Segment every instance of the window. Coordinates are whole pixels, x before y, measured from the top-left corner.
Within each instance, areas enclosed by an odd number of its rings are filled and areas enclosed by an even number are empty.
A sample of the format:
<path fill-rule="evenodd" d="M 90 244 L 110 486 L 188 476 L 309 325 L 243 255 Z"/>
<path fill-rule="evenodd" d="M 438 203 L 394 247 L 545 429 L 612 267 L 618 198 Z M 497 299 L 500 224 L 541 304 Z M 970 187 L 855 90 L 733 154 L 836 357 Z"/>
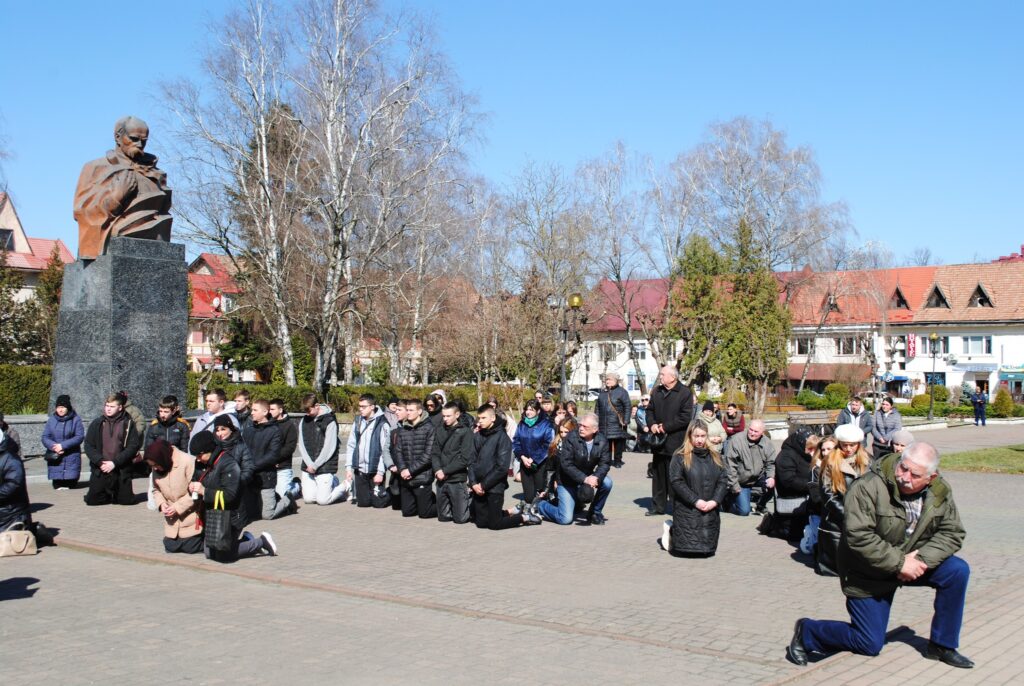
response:
<path fill-rule="evenodd" d="M 970 307 L 985 307 L 992 308 L 993 305 L 991 300 L 981 285 L 979 284 L 970 298 L 968 305 Z"/>
<path fill-rule="evenodd" d="M 857 339 L 854 337 L 838 337 L 833 340 L 835 341 L 836 355 L 856 355 L 858 350 Z"/>
<path fill-rule="evenodd" d="M 640 381 L 643 377 L 638 377 L 635 372 L 631 372 L 627 374 L 627 390 L 632 391 L 640 391 Z"/>
<path fill-rule="evenodd" d="M 0 250 L 13 251 L 14 247 L 13 234 L 13 229 L 0 229 Z"/>
<path fill-rule="evenodd" d="M 928 308 L 941 308 L 950 309 L 948 301 L 942 292 L 940 288 L 936 285 L 929 296 L 925 306 Z"/>
<path fill-rule="evenodd" d="M 897 309 L 910 310 L 909 305 L 900 288 L 898 286 L 892 295 L 889 306 L 890 309 Z"/>
<path fill-rule="evenodd" d="M 201 344 L 205 343 L 205 335 L 204 331 L 200 330 L 193 330 L 191 333 L 191 339 L 193 344 Z"/>
<path fill-rule="evenodd" d="M 599 348 L 600 360 L 605 361 L 610 361 L 615 360 L 618 355 L 617 345 L 614 343 L 601 343 Z"/>
<path fill-rule="evenodd" d="M 812 337 L 807 336 L 798 336 L 793 339 L 792 346 L 795 355 L 801 355 L 805 356 L 811 354 Z"/>
<path fill-rule="evenodd" d="M 935 342 L 935 355 L 944 355 L 949 353 L 949 336 L 943 336 L 937 338 Z M 918 339 L 922 341 L 922 346 L 923 354 L 928 355 L 932 355 L 932 343 L 928 336 L 922 336 Z"/>
<path fill-rule="evenodd" d="M 992 336 L 965 336 L 963 339 L 963 354 L 974 355 L 988 355 L 992 354 Z"/>
<path fill-rule="evenodd" d="M 635 341 L 633 347 L 636 355 L 636 359 L 642 360 L 646 360 L 646 354 L 647 346 L 646 341 Z"/>

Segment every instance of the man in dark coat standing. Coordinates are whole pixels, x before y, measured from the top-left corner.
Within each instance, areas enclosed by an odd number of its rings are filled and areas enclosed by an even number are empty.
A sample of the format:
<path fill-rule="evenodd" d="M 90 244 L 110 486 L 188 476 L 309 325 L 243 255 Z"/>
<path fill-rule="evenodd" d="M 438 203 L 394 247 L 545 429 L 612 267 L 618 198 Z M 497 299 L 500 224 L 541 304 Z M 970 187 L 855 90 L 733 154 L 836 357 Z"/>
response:
<path fill-rule="evenodd" d="M 135 501 L 132 486 L 131 466 L 133 458 L 138 452 L 142 442 L 142 437 L 124 409 L 125 401 L 121 394 L 112 394 L 106 398 L 103 416 L 96 419 L 89 425 L 84 443 L 86 455 L 92 465 L 88 491 L 84 498 L 85 504 L 91 506 L 115 503 L 123 505 L 133 505 Z"/>
<path fill-rule="evenodd" d="M 659 372 L 659 383 L 652 392 L 647 414 L 647 422 L 655 441 L 662 435 L 666 438 L 662 444 L 653 448 L 652 481 L 652 506 L 645 514 L 649 516 L 665 515 L 668 496 L 668 467 L 672 455 L 682 444 L 693 414 L 693 395 L 689 388 L 681 383 L 678 370 L 673 365 L 665 365 Z"/>
<path fill-rule="evenodd" d="M 616 467 L 623 466 L 622 456 L 628 434 L 628 423 L 631 417 L 631 403 L 628 392 L 619 385 L 620 379 L 618 373 L 610 372 L 605 375 L 604 383 L 605 387 L 598 395 L 596 402 L 595 409 L 599 422 L 599 431 L 608 441 L 611 458 L 611 464 Z"/>

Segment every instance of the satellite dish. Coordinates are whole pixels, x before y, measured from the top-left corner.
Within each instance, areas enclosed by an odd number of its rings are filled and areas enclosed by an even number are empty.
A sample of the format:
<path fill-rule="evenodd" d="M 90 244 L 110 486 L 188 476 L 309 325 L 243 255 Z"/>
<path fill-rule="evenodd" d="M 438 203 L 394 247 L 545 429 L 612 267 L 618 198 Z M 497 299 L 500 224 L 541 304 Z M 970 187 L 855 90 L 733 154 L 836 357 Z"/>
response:
<path fill-rule="evenodd" d="M 212 305 L 214 309 L 219 310 L 221 306 L 221 299 L 219 296 L 215 296 L 212 301 Z"/>

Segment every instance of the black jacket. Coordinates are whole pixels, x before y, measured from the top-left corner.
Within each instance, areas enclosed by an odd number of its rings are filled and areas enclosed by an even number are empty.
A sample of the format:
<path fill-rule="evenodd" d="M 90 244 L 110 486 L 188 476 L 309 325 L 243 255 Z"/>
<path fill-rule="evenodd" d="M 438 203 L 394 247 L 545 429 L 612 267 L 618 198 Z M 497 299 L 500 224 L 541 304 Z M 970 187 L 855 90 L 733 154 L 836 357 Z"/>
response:
<path fill-rule="evenodd" d="M 607 439 L 613 439 L 626 438 L 628 434 L 628 425 L 631 418 L 631 403 L 628 392 L 622 386 L 617 385 L 610 390 L 606 388 L 600 391 L 596 400 L 595 411 L 598 417 L 600 433 Z"/>
<path fill-rule="evenodd" d="M 6 530 L 10 525 L 16 522 L 27 524 L 31 523 L 30 508 L 24 466 L 21 460 L 9 450 L 13 442 L 6 437 L 0 442 L 0 531 Z"/>
<path fill-rule="evenodd" d="M 143 444 L 143 449 L 148 448 L 155 440 L 159 438 L 187 453 L 190 436 L 190 428 L 187 422 L 177 414 L 165 423 L 157 419 L 152 420 L 147 429 Z"/>
<path fill-rule="evenodd" d="M 279 459 L 276 465 L 276 469 L 286 469 L 292 467 L 294 455 L 297 447 L 298 437 L 298 427 L 294 421 L 287 415 L 283 415 L 282 418 L 275 422 L 279 429 L 281 434 L 281 443 Z"/>
<path fill-rule="evenodd" d="M 720 529 L 720 511 L 728 489 L 728 477 L 724 466 L 715 463 L 708 450 L 694 448 L 690 469 L 685 468 L 682 454 L 673 455 L 669 467 L 669 480 L 674 496 L 673 522 L 670 536 L 672 552 L 686 554 L 712 554 L 716 552 Z M 707 501 L 714 500 L 719 506 L 708 512 L 702 512 L 695 508 L 696 501 L 702 499 Z"/>
<path fill-rule="evenodd" d="M 435 427 L 428 415 L 423 414 L 415 425 L 404 421 L 398 430 L 395 444 L 396 450 L 393 457 L 399 473 L 407 468 L 412 474 L 410 481 L 401 480 L 409 486 L 417 486 L 429 484 L 433 481 L 433 475 L 431 459 L 435 433 Z"/>
<path fill-rule="evenodd" d="M 129 466 L 140 448 L 142 439 L 128 413 L 122 413 L 122 426 L 118 431 L 117 440 L 122 447 L 113 460 L 116 468 L 125 468 Z M 102 449 L 102 435 L 101 431 L 104 427 L 105 417 L 99 417 L 90 423 L 84 443 L 85 452 L 93 468 L 98 470 L 101 463 L 104 459 Z"/>
<path fill-rule="evenodd" d="M 480 483 L 485 492 L 504 492 L 508 486 L 507 476 L 511 460 L 512 443 L 505 430 L 505 419 L 498 418 L 490 429 L 480 431 L 474 435 L 475 457 L 469 468 L 468 481 L 470 485 Z"/>
<path fill-rule="evenodd" d="M 594 436 L 591 450 L 588 456 L 586 444 L 577 430 L 565 436 L 562 442 L 558 456 L 559 462 L 559 481 L 568 488 L 576 487 L 582 484 L 585 478 L 592 475 L 597 476 L 599 485 L 609 472 L 611 463 L 609 445 L 607 439 L 599 433 Z"/>
<path fill-rule="evenodd" d="M 671 455 L 682 446 L 685 437 L 685 433 L 693 417 L 693 398 L 692 393 L 688 387 L 679 382 L 670 390 L 659 384 L 653 389 L 647 412 L 647 425 L 663 424 L 667 435 L 665 443 L 654 450 L 655 454 L 667 457 Z"/>
<path fill-rule="evenodd" d="M 809 488 L 811 479 L 810 458 L 804 450 L 806 442 L 806 435 L 798 433 L 788 436 L 781 448 L 775 461 L 775 469 L 776 489 L 778 497 L 792 498 L 809 495 Z"/>
<path fill-rule="evenodd" d="M 444 483 L 465 483 L 468 476 L 468 470 L 475 457 L 474 433 L 471 428 L 458 423 L 454 428 L 444 425 L 435 433 L 431 455 L 431 467 L 434 472 L 441 470 L 445 475 Z"/>
<path fill-rule="evenodd" d="M 218 447 L 226 451 L 238 463 L 240 470 L 241 485 L 243 488 L 252 482 L 256 472 L 253 456 L 246 445 L 242 440 L 238 432 L 234 432 L 226 441 L 216 440 Z"/>
<path fill-rule="evenodd" d="M 204 503 L 207 510 L 214 507 L 217 492 L 223 492 L 224 508 L 232 511 L 231 519 L 232 527 L 240 532 L 246 523 L 244 509 L 241 502 L 242 496 L 241 474 L 239 465 L 229 452 L 218 449 L 214 453 L 209 464 L 200 479 L 204 487 Z"/>
<path fill-rule="evenodd" d="M 280 429 L 274 421 L 260 423 L 252 423 L 248 430 L 243 436 L 243 440 L 253 460 L 253 467 L 258 481 L 262 489 L 273 488 L 276 484 L 277 463 L 280 457 L 282 439 Z"/>

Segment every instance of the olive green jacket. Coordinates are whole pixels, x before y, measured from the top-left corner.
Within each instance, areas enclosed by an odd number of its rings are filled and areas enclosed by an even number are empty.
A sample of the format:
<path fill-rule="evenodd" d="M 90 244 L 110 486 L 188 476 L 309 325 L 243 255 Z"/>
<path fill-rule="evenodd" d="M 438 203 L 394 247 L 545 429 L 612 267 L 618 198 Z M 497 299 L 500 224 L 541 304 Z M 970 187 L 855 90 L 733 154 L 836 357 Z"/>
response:
<path fill-rule="evenodd" d="M 907 553 L 918 549 L 918 558 L 932 570 L 961 548 L 965 534 L 949 485 L 940 475 L 926 488 L 920 519 L 912 535 L 906 536 L 906 512 L 900 498 L 895 476 L 895 466 L 899 456 L 890 454 L 875 464 L 869 472 L 854 481 L 845 497 L 845 523 L 838 553 L 838 564 L 843 592 L 846 596 L 855 598 L 876 597 L 892 594 L 900 583 L 896 576 L 901 569 Z"/>

